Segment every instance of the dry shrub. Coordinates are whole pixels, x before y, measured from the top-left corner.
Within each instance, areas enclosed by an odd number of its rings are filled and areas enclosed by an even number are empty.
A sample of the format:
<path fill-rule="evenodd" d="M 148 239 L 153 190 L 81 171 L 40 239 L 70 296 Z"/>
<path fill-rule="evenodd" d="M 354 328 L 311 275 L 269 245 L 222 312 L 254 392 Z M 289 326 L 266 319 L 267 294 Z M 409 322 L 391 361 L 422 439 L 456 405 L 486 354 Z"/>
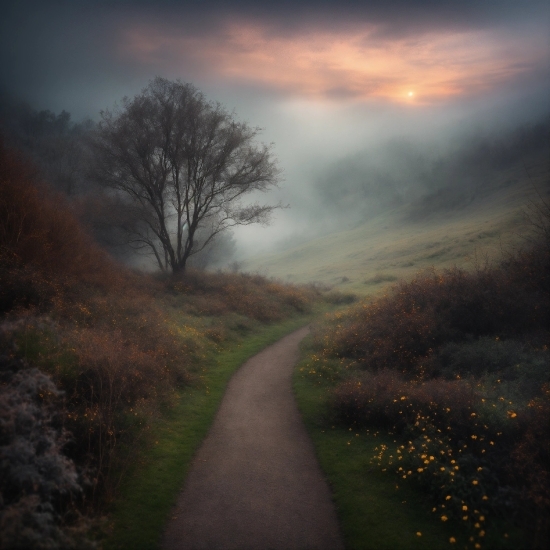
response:
<path fill-rule="evenodd" d="M 381 428 L 401 438 L 394 452 L 382 447 L 372 461 L 396 471 L 400 479 L 412 479 L 435 503 L 434 509 L 444 521 L 453 517 L 467 528 L 474 545 L 484 545 L 485 527 L 499 518 L 525 529 L 527 547 L 545 547 L 548 541 L 550 435 L 548 393 L 541 390 L 548 384 L 548 339 L 550 332 L 550 272 L 549 249 L 546 242 L 538 242 L 528 249 L 511 256 L 500 266 L 479 268 L 471 274 L 458 269 L 420 274 L 412 282 L 396 284 L 387 295 L 333 316 L 331 324 L 314 332 L 314 349 L 309 374 L 318 377 L 327 370 L 326 381 L 340 382 L 331 392 L 330 405 L 334 414 L 345 424 Z M 329 365 L 337 365 L 340 373 L 329 372 Z"/>
<path fill-rule="evenodd" d="M 308 311 L 318 294 L 313 288 L 285 285 L 267 279 L 259 275 L 231 273 L 211 273 L 190 269 L 169 284 L 172 289 L 188 296 L 190 304 L 197 315 L 221 315 L 231 311 L 262 322 L 270 322 L 279 320 L 295 312 L 302 313 Z"/>
<path fill-rule="evenodd" d="M 119 329 L 111 333 L 100 329 L 86 328 L 70 332 L 67 343 L 74 354 L 75 361 L 74 372 L 64 378 L 66 391 L 71 397 L 68 407 L 67 425 L 73 433 L 75 438 L 74 451 L 81 461 L 91 456 L 96 473 L 93 486 L 95 495 L 98 488 L 112 489 L 111 473 L 113 464 L 113 451 L 124 435 L 135 436 L 134 432 L 125 434 L 128 429 L 126 416 L 147 400 L 157 397 L 163 386 L 167 386 L 169 379 L 167 368 L 154 356 L 138 349 L 135 342 L 126 340 Z"/>
<path fill-rule="evenodd" d="M 427 375 L 426 367 L 435 350 L 445 343 L 491 335 L 502 337 L 515 337 L 542 331 L 547 334 L 550 315 L 550 295 L 547 271 L 540 272 L 541 254 L 533 250 L 517 256 L 500 269 L 482 269 L 470 274 L 457 268 L 438 273 L 434 271 L 417 276 L 413 281 L 398 283 L 386 296 L 356 307 L 343 319 L 328 340 L 327 353 L 352 359 L 371 369 L 393 368 L 423 376 Z"/>
<path fill-rule="evenodd" d="M 124 462 L 147 425 L 147 419 L 158 413 L 159 405 L 169 403 L 176 388 L 191 381 L 190 373 L 206 366 L 211 348 L 226 337 L 226 326 L 237 319 L 241 325 L 277 320 L 308 309 L 318 294 L 311 289 L 282 285 L 259 276 L 222 273 L 215 274 L 190 270 L 178 277 L 157 278 L 130 273 L 113 262 L 97 247 L 80 227 L 67 202 L 46 187 L 15 153 L 0 147 L 0 311 L 14 323 L 1 323 L 11 341 L 25 341 L 19 351 L 52 377 L 66 394 L 65 409 L 59 411 L 74 438 L 67 448 L 71 458 L 91 472 L 93 492 L 92 504 L 101 506 L 112 494 L 124 469 Z M 193 319 L 192 315 L 221 317 L 220 323 Z M 48 323 L 33 322 L 47 315 Z M 25 324 L 17 323 L 26 314 Z M 25 501 L 22 509 L 33 504 Z M 197 328 L 209 324 L 209 329 Z"/>
<path fill-rule="evenodd" d="M 389 369 L 384 369 L 376 373 L 367 372 L 339 384 L 332 392 L 331 404 L 340 419 L 362 425 L 369 425 L 381 427 L 394 431 L 401 432 L 409 425 L 417 422 L 418 418 L 436 413 L 441 428 L 453 427 L 455 436 L 463 437 L 465 434 L 457 434 L 456 429 L 462 431 L 462 427 L 469 422 L 472 411 L 481 398 L 470 381 L 434 379 L 419 383 L 405 379 L 399 372 Z"/>
<path fill-rule="evenodd" d="M 542 397 L 531 402 L 528 421 L 523 435 L 516 445 L 511 454 L 512 461 L 509 467 L 509 472 L 520 488 L 525 512 L 534 519 L 533 547 L 538 548 L 547 548 L 550 540 L 550 474 L 549 470 L 550 458 L 550 390 L 546 387 Z"/>
<path fill-rule="evenodd" d="M 22 361 L 0 355 L 0 492 L 0 545 L 4 548 L 44 549 L 48 548 L 71 549 L 96 547 L 83 537 L 82 529 L 90 526 L 80 520 L 68 525 L 66 520 L 73 505 L 73 500 L 82 497 L 83 480 L 73 462 L 66 455 L 64 450 L 70 435 L 62 426 L 59 405 L 61 394 L 49 377 L 35 368 L 30 368 Z"/>
<path fill-rule="evenodd" d="M 115 267 L 104 252 L 99 249 L 83 231 L 63 197 L 55 193 L 44 184 L 39 181 L 35 172 L 14 152 L 8 150 L 0 143 L 0 255 L 4 263 L 14 266 L 24 266 L 49 277 L 70 278 L 85 282 L 102 285 L 118 276 Z"/>

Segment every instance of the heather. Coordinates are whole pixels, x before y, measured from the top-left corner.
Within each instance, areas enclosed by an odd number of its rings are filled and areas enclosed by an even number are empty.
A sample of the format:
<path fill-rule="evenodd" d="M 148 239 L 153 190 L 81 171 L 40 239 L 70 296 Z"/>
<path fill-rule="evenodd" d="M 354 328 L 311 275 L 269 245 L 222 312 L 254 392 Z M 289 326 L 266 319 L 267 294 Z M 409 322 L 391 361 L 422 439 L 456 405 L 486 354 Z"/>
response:
<path fill-rule="evenodd" d="M 477 265 L 474 270 L 431 270 L 418 274 L 413 280 L 396 283 L 387 293 L 334 314 L 314 331 L 310 355 L 299 371 L 313 384 L 325 388 L 326 411 L 325 426 L 337 425 L 372 436 L 385 434 L 389 442 L 380 442 L 370 459 L 371 466 L 393 475 L 397 485 L 405 484 L 426 496 L 435 522 L 449 522 L 456 536 L 448 537 L 451 545 L 459 539 L 476 548 L 520 544 L 534 548 L 545 547 L 549 537 L 550 389 L 550 254 L 547 205 L 533 207 L 539 221 L 532 239 L 521 249 L 507 255 L 499 265 Z"/>

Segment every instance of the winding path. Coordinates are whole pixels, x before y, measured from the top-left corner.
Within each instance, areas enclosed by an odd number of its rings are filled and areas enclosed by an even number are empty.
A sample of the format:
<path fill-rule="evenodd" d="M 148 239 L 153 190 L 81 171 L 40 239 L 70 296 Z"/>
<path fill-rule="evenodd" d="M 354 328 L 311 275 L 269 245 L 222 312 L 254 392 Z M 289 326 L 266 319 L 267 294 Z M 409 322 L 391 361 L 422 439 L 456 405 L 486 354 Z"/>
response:
<path fill-rule="evenodd" d="M 324 479 L 296 405 L 291 386 L 292 371 L 297 360 L 299 343 L 308 332 L 307 327 L 292 333 L 247 361 L 231 379 L 210 432 L 197 453 L 184 487 L 164 535 L 162 546 L 164 550 L 199 549 L 285 549 L 317 549 L 338 550 L 343 546 L 329 489 Z"/>

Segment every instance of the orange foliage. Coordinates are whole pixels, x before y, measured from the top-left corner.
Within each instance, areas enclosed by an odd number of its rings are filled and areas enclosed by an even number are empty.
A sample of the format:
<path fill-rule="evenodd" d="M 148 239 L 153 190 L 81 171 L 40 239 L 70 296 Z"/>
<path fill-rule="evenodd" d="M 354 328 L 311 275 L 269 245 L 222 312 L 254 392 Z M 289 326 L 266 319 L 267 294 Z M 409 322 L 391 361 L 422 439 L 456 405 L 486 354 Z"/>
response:
<path fill-rule="evenodd" d="M 30 266 L 49 277 L 70 278 L 95 284 L 103 284 L 116 276 L 116 270 L 108 256 L 85 234 L 63 197 L 55 193 L 39 180 L 34 172 L 19 155 L 0 144 L 0 255 L 3 261 L 20 266 Z"/>

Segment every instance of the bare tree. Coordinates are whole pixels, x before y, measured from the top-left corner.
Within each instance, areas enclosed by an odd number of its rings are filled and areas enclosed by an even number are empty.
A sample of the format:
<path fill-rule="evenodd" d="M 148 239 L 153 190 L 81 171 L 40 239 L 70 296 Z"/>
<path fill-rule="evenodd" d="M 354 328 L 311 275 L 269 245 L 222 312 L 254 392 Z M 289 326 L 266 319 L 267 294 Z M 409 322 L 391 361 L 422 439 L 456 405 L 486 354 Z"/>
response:
<path fill-rule="evenodd" d="M 122 107 L 100 113 L 102 118 L 93 141 L 94 159 L 92 172 L 99 182 L 125 197 L 137 214 L 138 222 L 133 224 L 128 232 L 130 244 L 137 250 L 151 250 L 162 270 L 183 271 L 189 257 L 207 247 L 218 234 L 232 226 L 268 222 L 270 214 L 278 205 L 243 204 L 242 197 L 256 191 L 266 191 L 277 185 L 280 172 L 268 146 L 253 143 L 260 130 L 237 121 L 220 104 L 207 101 L 202 93 L 192 85 L 157 77 L 134 99 L 123 98 Z"/>

